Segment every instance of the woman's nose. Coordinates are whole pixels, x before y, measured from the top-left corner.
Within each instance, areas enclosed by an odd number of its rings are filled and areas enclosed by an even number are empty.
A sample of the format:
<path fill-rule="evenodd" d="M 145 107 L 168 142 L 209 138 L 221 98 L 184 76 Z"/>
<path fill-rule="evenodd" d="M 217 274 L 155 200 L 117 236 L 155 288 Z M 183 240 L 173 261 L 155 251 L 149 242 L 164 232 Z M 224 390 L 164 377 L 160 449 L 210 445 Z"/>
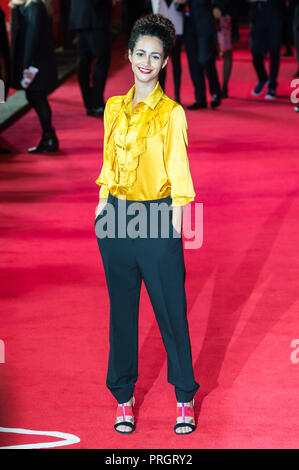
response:
<path fill-rule="evenodd" d="M 149 66 L 150 64 L 150 56 L 145 56 L 144 61 L 144 65 L 145 65 Z"/>

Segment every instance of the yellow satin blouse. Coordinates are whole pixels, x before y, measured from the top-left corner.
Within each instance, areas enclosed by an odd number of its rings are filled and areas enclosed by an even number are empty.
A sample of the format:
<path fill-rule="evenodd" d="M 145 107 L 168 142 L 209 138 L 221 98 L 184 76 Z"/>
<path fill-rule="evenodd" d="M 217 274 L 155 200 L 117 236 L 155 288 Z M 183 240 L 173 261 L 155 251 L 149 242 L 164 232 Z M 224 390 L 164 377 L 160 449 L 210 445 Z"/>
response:
<path fill-rule="evenodd" d="M 137 201 L 158 199 L 171 196 L 173 206 L 182 206 L 194 200 L 195 194 L 191 177 L 187 152 L 187 123 L 183 107 L 168 97 L 163 91 L 158 81 L 155 88 L 145 100 L 138 103 L 132 111 L 132 100 L 134 96 L 135 84 L 126 95 L 110 97 L 105 105 L 104 120 L 105 133 L 104 138 L 103 165 L 100 174 L 95 183 L 101 186 L 100 193 L 100 198 L 107 198 L 109 193 L 119 198 Z"/>

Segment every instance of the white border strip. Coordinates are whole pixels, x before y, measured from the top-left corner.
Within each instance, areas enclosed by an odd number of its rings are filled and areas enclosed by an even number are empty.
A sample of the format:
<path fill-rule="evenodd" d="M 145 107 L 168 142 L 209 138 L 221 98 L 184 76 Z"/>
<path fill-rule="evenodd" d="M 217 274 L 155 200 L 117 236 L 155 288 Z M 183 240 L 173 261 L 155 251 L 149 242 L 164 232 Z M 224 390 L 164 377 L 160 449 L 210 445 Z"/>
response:
<path fill-rule="evenodd" d="M 0 446 L 0 449 L 30 449 L 49 448 L 61 446 L 71 445 L 80 442 L 80 438 L 77 436 L 72 434 L 60 432 L 46 431 L 41 431 L 31 430 L 19 428 L 10 428 L 0 427 L 0 432 L 12 433 L 30 435 L 40 435 L 59 438 L 64 440 L 41 443 L 43 442 L 32 444 L 17 445 L 9 446 Z"/>

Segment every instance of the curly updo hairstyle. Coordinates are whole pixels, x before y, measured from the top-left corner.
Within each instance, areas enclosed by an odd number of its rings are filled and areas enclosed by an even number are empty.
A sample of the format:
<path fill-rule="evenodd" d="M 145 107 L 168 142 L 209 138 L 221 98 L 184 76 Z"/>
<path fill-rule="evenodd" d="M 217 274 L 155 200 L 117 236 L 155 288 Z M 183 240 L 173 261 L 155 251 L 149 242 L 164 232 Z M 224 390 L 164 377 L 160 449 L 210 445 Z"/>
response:
<path fill-rule="evenodd" d="M 159 38 L 163 45 L 164 54 L 164 58 L 169 56 L 174 46 L 175 42 L 176 34 L 175 29 L 173 24 L 170 20 L 159 14 L 149 14 L 138 19 L 135 23 L 132 30 L 129 40 L 128 46 L 132 54 L 137 42 L 140 36 L 153 36 Z"/>

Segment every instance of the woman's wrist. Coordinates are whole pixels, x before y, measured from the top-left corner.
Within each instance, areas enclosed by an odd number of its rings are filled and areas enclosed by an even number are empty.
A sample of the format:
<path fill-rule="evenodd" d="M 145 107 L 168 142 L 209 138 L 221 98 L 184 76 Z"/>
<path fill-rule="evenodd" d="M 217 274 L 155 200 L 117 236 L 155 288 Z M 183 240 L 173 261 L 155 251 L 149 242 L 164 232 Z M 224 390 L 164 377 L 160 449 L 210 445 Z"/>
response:
<path fill-rule="evenodd" d="M 173 207 L 172 214 L 172 223 L 175 229 L 178 233 L 181 233 L 182 222 L 183 212 L 183 206 L 171 206 Z"/>

